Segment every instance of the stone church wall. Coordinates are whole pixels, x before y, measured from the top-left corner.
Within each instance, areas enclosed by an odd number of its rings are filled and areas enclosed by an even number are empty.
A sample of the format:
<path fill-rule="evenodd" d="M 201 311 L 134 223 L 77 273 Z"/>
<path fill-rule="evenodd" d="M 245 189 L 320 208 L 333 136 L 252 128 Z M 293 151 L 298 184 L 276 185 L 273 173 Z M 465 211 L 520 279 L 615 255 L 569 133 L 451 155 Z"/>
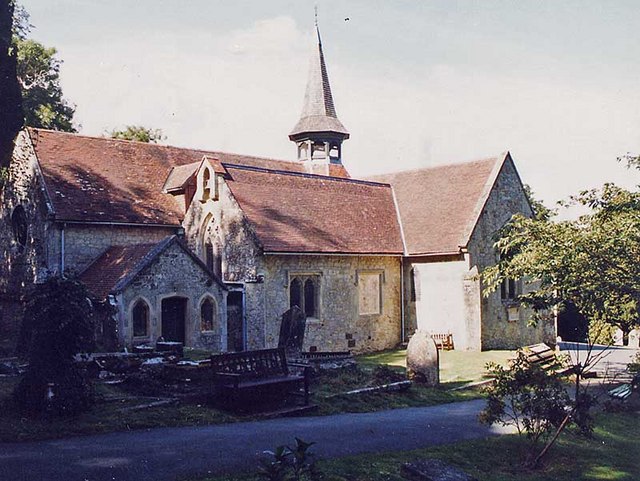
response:
<path fill-rule="evenodd" d="M 512 161 L 508 160 L 503 166 L 474 231 L 468 246 L 471 268 L 476 267 L 480 273 L 485 268 L 496 263 L 497 255 L 494 246 L 498 230 L 516 213 L 533 214 Z M 555 342 L 555 330 L 553 322 L 541 323 L 535 328 L 527 326 L 532 313 L 530 310 L 501 299 L 501 293 L 497 291 L 488 296 L 481 296 L 481 324 L 482 330 L 481 337 L 482 349 L 511 349 L 539 342 Z M 508 307 L 517 308 L 518 320 L 508 320 Z"/>
<path fill-rule="evenodd" d="M 181 247 L 174 243 L 170 246 L 137 276 L 117 298 L 119 313 L 121 340 L 129 345 L 156 341 L 162 334 L 162 300 L 169 297 L 178 296 L 188 299 L 185 320 L 185 337 L 187 346 L 210 349 L 214 351 L 224 351 L 226 347 L 226 291 L 210 278 Z M 139 299 L 145 300 L 150 308 L 148 333 L 146 337 L 134 338 L 131 319 L 133 305 Z M 217 312 L 213 330 L 203 332 L 201 328 L 200 311 L 201 304 L 207 295 L 214 299 Z"/>
<path fill-rule="evenodd" d="M 44 193 L 42 180 L 39 174 L 35 155 L 27 131 L 21 131 L 17 138 L 12 163 L 9 170 L 9 176 L 0 198 L 0 220 L 2 227 L 0 231 L 0 303 L 0 351 L 12 349 L 22 317 L 25 294 L 37 280 L 43 279 L 47 275 L 48 241 L 51 235 L 50 209 Z M 16 208 L 24 210 L 27 227 L 25 244 L 21 246 L 15 235 L 12 223 L 12 216 Z"/>
<path fill-rule="evenodd" d="M 65 269 L 70 269 L 78 273 L 82 272 L 98 257 L 107 250 L 110 246 L 157 243 L 167 237 L 176 233 L 177 228 L 167 227 L 147 227 L 116 225 L 82 224 L 66 224 L 64 228 L 64 257 Z M 60 265 L 61 253 L 61 226 L 57 224 L 51 240 L 50 250 L 56 266 Z"/>
<path fill-rule="evenodd" d="M 320 351 L 338 351 L 349 350 L 361 352 L 392 348 L 400 342 L 400 257 L 372 256 L 270 255 L 264 257 L 263 271 L 264 277 L 263 291 L 264 316 L 250 319 L 250 323 L 263 328 L 266 348 L 277 345 L 282 314 L 289 309 L 289 280 L 296 276 L 318 278 L 319 286 L 317 317 L 307 319 L 307 328 L 305 334 L 304 349 L 309 350 L 313 347 Z M 381 310 L 379 314 L 359 315 L 359 273 L 379 273 L 381 281 Z M 256 309 L 257 315 L 261 309 Z"/>

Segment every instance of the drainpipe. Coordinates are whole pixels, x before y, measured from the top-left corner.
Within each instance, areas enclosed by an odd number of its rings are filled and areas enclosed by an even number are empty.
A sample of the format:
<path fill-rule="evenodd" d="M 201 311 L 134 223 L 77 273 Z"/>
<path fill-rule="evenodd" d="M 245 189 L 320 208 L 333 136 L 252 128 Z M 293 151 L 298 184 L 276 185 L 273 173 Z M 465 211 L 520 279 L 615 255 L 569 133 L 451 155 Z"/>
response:
<path fill-rule="evenodd" d="M 401 342 L 404 343 L 405 341 L 405 311 L 404 300 L 405 296 L 404 287 L 404 264 L 402 256 L 400 259 L 401 287 Z"/>
<path fill-rule="evenodd" d="M 60 251 L 60 275 L 64 275 L 65 265 L 65 225 L 67 224 L 62 223 L 60 242 L 61 242 Z"/>

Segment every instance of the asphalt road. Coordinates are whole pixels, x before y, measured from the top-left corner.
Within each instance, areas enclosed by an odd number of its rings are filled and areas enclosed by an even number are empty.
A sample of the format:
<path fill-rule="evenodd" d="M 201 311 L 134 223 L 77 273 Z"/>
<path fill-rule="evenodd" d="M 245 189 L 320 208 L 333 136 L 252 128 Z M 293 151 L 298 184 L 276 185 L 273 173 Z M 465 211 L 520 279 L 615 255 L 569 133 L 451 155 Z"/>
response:
<path fill-rule="evenodd" d="M 626 372 L 628 364 L 633 361 L 640 350 L 639 349 L 620 346 L 615 346 L 593 345 L 589 353 L 589 346 L 583 343 L 567 342 L 559 342 L 560 351 L 569 353 L 573 364 L 579 363 L 584 363 L 587 359 L 591 359 L 592 368 L 590 370 L 597 373 L 599 378 L 605 379 L 610 378 L 615 378 Z"/>
<path fill-rule="evenodd" d="M 412 449 L 505 433 L 505 428 L 481 426 L 477 421 L 477 415 L 484 405 L 483 399 L 465 402 L 420 408 L 399 409 L 373 413 L 351 414 L 317 417 L 284 418 L 264 421 L 197 427 L 169 428 L 70 438 L 60 440 L 24 443 L 0 443 L 0 480 L 5 481 L 64 481 L 164 481 L 205 474 L 253 470 L 257 465 L 257 458 L 263 451 L 294 442 L 294 436 L 318 443 L 312 448 L 319 458 L 329 458 L 361 453 Z"/>

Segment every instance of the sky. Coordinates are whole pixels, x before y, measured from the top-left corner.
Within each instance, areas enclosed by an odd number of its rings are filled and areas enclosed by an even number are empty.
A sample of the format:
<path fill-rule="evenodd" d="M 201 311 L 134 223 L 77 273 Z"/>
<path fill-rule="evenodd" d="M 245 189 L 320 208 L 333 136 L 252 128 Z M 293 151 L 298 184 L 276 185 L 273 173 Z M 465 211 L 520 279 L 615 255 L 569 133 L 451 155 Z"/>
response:
<path fill-rule="evenodd" d="M 354 177 L 476 159 L 509 150 L 523 179 L 548 206 L 577 192 L 613 181 L 629 188 L 640 183 L 640 173 L 616 161 L 621 154 L 640 152 L 640 3 L 635 0 L 420 1 L 170 0 L 22 0 L 34 26 L 30 37 L 58 50 L 64 96 L 77 106 L 75 118 L 82 134 L 95 135 L 133 123 L 164 130 L 166 144 L 295 160 L 295 146 L 287 137 L 300 115 L 314 38 L 314 8 L 316 4 L 324 51 L 338 117 L 352 134 L 343 147 L 343 162 Z"/>

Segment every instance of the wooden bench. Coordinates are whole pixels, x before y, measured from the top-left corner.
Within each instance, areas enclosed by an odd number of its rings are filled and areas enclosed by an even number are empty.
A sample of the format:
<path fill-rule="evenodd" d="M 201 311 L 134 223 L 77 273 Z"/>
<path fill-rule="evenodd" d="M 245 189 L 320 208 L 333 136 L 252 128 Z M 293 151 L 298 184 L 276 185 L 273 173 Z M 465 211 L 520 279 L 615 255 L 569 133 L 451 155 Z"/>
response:
<path fill-rule="evenodd" d="M 431 338 L 433 339 L 436 344 L 437 349 L 442 350 L 453 350 L 454 348 L 453 337 L 451 333 L 443 334 L 438 333 L 434 334 L 431 334 Z"/>
<path fill-rule="evenodd" d="M 631 382 L 622 384 L 608 391 L 608 395 L 615 400 L 623 401 L 630 397 L 633 392 L 640 390 L 640 372 L 632 378 Z"/>
<path fill-rule="evenodd" d="M 296 394 L 302 394 L 304 398 L 304 406 L 308 405 L 309 399 L 309 380 L 310 368 L 305 364 L 287 362 L 284 348 L 277 348 L 215 355 L 210 358 L 216 394 L 227 407 L 240 407 L 245 401 L 256 405 L 274 397 L 282 398 L 292 390 Z M 301 373 L 294 373 L 289 370 L 290 365 L 301 369 Z"/>
<path fill-rule="evenodd" d="M 520 349 L 530 364 L 536 365 L 546 372 L 561 375 L 569 374 L 572 370 L 572 366 L 567 366 L 565 362 L 557 356 L 556 352 L 548 345 L 544 343 L 540 343 L 534 345 L 526 346 Z"/>

